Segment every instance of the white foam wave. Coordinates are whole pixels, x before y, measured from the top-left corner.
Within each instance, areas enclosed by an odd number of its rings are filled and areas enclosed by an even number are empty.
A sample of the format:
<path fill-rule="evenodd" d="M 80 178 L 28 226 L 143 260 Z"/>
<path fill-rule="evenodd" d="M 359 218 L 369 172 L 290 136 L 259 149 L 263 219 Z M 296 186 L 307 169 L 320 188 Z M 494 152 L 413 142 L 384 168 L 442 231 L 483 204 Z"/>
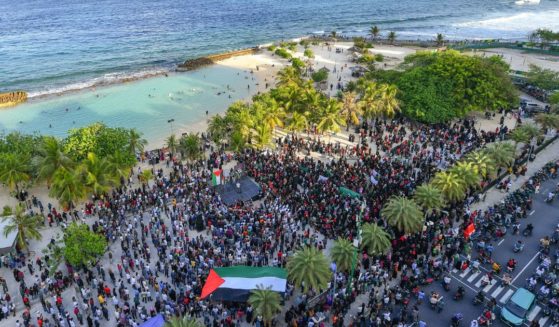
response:
<path fill-rule="evenodd" d="M 539 28 L 546 28 L 554 30 L 559 29 L 559 10 L 545 10 L 547 11 L 527 12 L 504 16 L 485 19 L 454 24 L 453 27 L 464 28 L 489 29 L 499 31 L 520 32 L 525 34 Z"/>
<path fill-rule="evenodd" d="M 154 69 L 150 70 L 145 70 L 134 72 L 121 72 L 109 73 L 99 77 L 88 80 L 50 88 L 29 92 L 28 96 L 29 98 L 40 97 L 57 94 L 60 94 L 73 91 L 77 91 L 85 89 L 119 83 L 133 80 L 137 80 L 150 77 L 164 74 L 170 71 L 167 69 Z"/>

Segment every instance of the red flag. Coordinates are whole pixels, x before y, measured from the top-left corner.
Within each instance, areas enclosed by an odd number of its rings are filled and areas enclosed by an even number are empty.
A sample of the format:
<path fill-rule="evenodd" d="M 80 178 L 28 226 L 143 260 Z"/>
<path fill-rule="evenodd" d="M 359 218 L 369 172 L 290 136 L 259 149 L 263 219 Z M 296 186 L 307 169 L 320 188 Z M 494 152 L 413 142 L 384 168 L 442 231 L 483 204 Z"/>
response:
<path fill-rule="evenodd" d="M 203 287 L 200 298 L 203 299 L 205 298 L 215 291 L 220 286 L 226 281 L 218 275 L 213 269 L 211 269 L 209 274 Z"/>
<path fill-rule="evenodd" d="M 465 230 L 464 232 L 464 236 L 467 240 L 475 231 L 475 226 L 472 222 L 472 224 L 468 225 Z"/>

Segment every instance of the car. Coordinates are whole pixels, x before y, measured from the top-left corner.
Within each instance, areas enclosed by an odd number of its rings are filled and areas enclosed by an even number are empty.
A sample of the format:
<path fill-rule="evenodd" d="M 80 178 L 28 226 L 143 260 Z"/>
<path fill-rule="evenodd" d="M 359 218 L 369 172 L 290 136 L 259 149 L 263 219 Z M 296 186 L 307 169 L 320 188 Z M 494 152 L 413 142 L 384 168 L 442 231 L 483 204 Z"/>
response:
<path fill-rule="evenodd" d="M 521 326 L 525 322 L 527 314 L 531 310 L 534 305 L 536 296 L 531 292 L 524 288 L 519 288 L 509 299 L 506 303 L 501 310 L 500 316 L 502 321 L 506 324 L 510 326 Z"/>

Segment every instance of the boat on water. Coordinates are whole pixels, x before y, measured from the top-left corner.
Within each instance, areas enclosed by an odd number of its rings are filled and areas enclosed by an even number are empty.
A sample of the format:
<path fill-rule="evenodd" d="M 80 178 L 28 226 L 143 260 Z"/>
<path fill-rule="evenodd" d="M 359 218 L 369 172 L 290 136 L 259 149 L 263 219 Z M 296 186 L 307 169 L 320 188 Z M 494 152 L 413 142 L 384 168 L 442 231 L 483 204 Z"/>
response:
<path fill-rule="evenodd" d="M 519 5 L 530 5 L 539 4 L 541 0 L 518 0 L 514 2 L 516 3 L 514 4 Z"/>

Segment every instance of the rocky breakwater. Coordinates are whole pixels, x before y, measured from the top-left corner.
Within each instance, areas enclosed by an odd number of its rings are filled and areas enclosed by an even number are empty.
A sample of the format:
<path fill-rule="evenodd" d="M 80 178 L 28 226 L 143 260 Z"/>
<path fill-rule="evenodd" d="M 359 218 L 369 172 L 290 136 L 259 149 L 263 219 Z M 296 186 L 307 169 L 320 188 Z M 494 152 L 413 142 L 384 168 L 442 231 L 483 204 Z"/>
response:
<path fill-rule="evenodd" d="M 183 63 L 178 65 L 177 71 L 184 71 L 193 70 L 204 66 L 211 65 L 219 61 L 238 56 L 249 55 L 254 54 L 260 50 L 256 47 L 252 48 L 234 51 L 218 54 L 192 59 L 187 60 Z"/>
<path fill-rule="evenodd" d="M 14 92 L 10 92 L 0 93 L 0 108 L 14 106 L 18 104 L 23 103 L 27 101 L 27 92 L 23 91 L 12 91 Z"/>

